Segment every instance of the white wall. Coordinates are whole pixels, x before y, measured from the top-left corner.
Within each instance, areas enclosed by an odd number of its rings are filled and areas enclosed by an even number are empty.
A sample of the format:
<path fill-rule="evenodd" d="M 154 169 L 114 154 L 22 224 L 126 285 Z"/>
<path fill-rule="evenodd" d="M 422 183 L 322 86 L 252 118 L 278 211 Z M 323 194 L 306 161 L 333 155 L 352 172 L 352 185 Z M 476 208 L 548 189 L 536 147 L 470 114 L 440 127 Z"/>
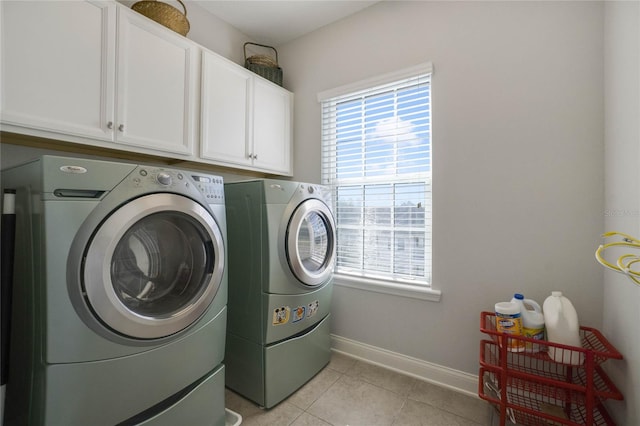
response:
<path fill-rule="evenodd" d="M 318 92 L 428 61 L 433 61 L 434 255 L 434 287 L 443 291 L 442 301 L 435 303 L 336 286 L 333 308 L 333 331 L 336 335 L 464 372 L 478 374 L 479 311 L 492 309 L 496 301 L 509 300 L 516 291 L 541 302 L 553 290 L 561 290 L 574 302 L 583 324 L 601 328 L 603 270 L 593 259 L 603 228 L 604 183 L 603 144 L 603 4 L 598 2 L 393 2 L 382 2 L 279 48 L 286 86 L 295 93 L 295 180 L 320 182 L 320 109 L 315 96 Z"/>
<path fill-rule="evenodd" d="M 606 143 L 605 158 L 606 196 L 605 200 L 606 230 L 623 232 L 640 238 L 640 25 L 640 2 L 607 2 L 605 8 L 605 137 Z M 640 341 L 639 337 L 640 311 L 640 287 L 622 275 L 607 271 L 604 278 L 604 333 L 625 357 L 623 362 L 606 362 L 605 367 L 626 398 L 623 402 L 610 403 L 610 412 L 621 425 L 640 425 Z"/>

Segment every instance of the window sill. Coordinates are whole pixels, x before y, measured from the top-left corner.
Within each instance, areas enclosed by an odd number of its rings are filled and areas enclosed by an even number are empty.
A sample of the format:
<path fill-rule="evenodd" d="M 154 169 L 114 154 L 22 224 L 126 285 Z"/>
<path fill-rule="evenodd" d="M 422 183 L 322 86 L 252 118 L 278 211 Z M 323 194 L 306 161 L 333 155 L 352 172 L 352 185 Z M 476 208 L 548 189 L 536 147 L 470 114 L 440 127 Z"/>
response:
<path fill-rule="evenodd" d="M 334 285 L 351 288 L 410 298 L 430 301 L 439 302 L 441 298 L 441 291 L 426 287 L 420 287 L 406 284 L 394 283 L 388 281 L 384 281 L 336 274 L 334 277 Z"/>

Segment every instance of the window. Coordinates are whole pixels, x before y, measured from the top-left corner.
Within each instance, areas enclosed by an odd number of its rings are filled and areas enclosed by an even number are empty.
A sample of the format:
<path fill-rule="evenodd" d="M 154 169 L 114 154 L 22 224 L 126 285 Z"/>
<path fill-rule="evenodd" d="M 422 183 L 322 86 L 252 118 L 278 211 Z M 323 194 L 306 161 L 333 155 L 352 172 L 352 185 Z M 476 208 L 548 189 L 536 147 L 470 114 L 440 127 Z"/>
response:
<path fill-rule="evenodd" d="M 337 232 L 337 274 L 425 287 L 429 287 L 431 282 L 431 194 L 432 180 L 430 64 L 393 75 L 320 94 L 319 99 L 322 104 L 322 182 L 332 189 Z"/>

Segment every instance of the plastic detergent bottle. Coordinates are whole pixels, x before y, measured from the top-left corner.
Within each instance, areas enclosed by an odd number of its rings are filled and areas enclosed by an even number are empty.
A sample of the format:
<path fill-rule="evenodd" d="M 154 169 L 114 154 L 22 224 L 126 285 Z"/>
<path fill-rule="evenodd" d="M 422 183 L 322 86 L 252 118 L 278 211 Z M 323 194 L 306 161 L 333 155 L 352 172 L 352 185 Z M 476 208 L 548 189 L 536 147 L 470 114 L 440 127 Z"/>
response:
<path fill-rule="evenodd" d="M 511 301 L 519 306 L 521 314 L 523 327 L 523 336 L 529 338 L 539 340 L 544 340 L 544 334 L 545 322 L 541 307 L 537 302 L 531 299 L 525 299 L 523 295 L 519 293 L 516 293 Z M 540 345 L 529 342 L 525 342 L 525 350 L 529 352 L 539 352 L 541 348 Z"/>
<path fill-rule="evenodd" d="M 496 330 L 499 332 L 515 336 L 522 336 L 522 319 L 519 305 L 513 302 L 500 302 L 495 304 L 495 314 Z M 524 351 L 525 347 L 525 340 L 507 338 L 508 351 L 519 352 Z M 502 336 L 499 340 L 501 345 L 504 344 Z"/>
<path fill-rule="evenodd" d="M 543 311 L 547 335 L 547 341 L 577 347 L 582 347 L 579 331 L 579 325 L 577 313 L 573 305 L 569 299 L 563 296 L 561 291 L 553 291 L 549 297 L 547 297 L 543 304 Z M 548 352 L 548 356 L 557 362 L 574 365 L 581 365 L 584 361 L 584 354 L 577 351 L 549 346 Z"/>

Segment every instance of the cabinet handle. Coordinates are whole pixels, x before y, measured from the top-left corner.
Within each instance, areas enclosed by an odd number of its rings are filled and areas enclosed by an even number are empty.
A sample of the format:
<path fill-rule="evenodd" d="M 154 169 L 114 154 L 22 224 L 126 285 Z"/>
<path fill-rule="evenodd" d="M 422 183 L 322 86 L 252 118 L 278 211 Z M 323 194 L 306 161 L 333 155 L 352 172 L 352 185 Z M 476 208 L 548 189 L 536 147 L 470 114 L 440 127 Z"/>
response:
<path fill-rule="evenodd" d="M 124 131 L 124 124 L 120 124 L 118 128 L 119 131 L 122 132 Z"/>
<path fill-rule="evenodd" d="M 254 160 L 257 160 L 258 157 L 257 154 L 254 154 L 253 157 Z"/>
<path fill-rule="evenodd" d="M 107 124 L 107 128 L 109 129 L 113 129 L 113 122 L 111 121 L 110 120 Z"/>

